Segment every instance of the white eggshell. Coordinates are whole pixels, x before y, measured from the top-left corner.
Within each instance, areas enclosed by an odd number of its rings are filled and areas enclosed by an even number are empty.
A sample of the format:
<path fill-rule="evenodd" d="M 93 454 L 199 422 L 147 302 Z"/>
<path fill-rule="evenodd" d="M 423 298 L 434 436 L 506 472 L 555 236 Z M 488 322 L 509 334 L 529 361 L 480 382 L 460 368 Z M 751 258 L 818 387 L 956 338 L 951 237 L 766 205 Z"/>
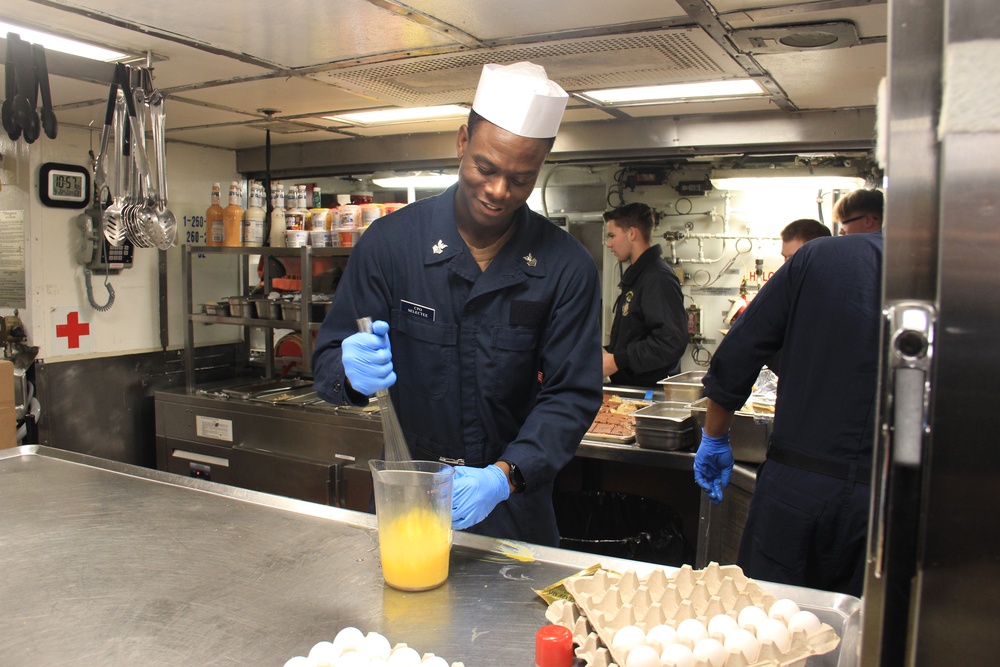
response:
<path fill-rule="evenodd" d="M 800 611 L 799 605 L 790 599 L 779 599 L 773 603 L 768 612 L 768 616 L 783 621 L 786 625 L 792 616 Z"/>
<path fill-rule="evenodd" d="M 615 634 L 612 641 L 612 648 L 626 656 L 631 649 L 645 643 L 645 632 L 636 626 L 631 625 L 621 627 Z"/>
<path fill-rule="evenodd" d="M 756 662 L 759 655 L 760 645 L 754 634 L 745 629 L 736 627 L 725 634 L 724 647 L 728 652 L 741 652 L 746 659 L 748 663 Z"/>
<path fill-rule="evenodd" d="M 307 657 L 301 656 L 295 656 L 287 661 L 284 665 L 284 667 L 314 667 L 315 665 L 314 661 L 313 661 Z"/>
<path fill-rule="evenodd" d="M 739 626 L 745 629 L 755 632 L 762 622 L 768 618 L 766 612 L 762 609 L 753 605 L 745 606 L 739 613 L 737 620 Z"/>
<path fill-rule="evenodd" d="M 363 633 L 357 627 L 345 627 L 336 635 L 333 641 L 333 645 L 338 652 L 337 655 L 341 655 L 351 650 L 358 650 L 364 639 Z"/>
<path fill-rule="evenodd" d="M 791 634 L 786 625 L 781 620 L 768 618 L 762 622 L 756 633 L 757 640 L 762 643 L 766 641 L 772 641 L 780 652 L 784 653 L 789 650 L 791 643 Z"/>
<path fill-rule="evenodd" d="M 445 659 L 438 656 L 433 656 L 425 659 L 420 663 L 420 667 L 449 667 L 449 663 Z"/>
<path fill-rule="evenodd" d="M 340 656 L 336 663 L 336 667 L 368 667 L 369 663 L 369 658 L 365 653 L 358 651 L 348 651 Z"/>
<path fill-rule="evenodd" d="M 821 627 L 821 622 L 815 614 L 806 610 L 801 610 L 793 615 L 788 621 L 787 624 L 790 631 L 801 629 L 810 635 L 818 631 Z"/>
<path fill-rule="evenodd" d="M 704 624 L 700 621 L 693 618 L 683 620 L 678 626 L 677 631 L 678 639 L 690 641 L 692 645 L 696 644 L 708 636 L 707 630 Z"/>
<path fill-rule="evenodd" d="M 625 667 L 660 667 L 660 657 L 658 652 L 653 648 L 643 644 L 635 646 L 629 653 L 626 660 Z"/>
<path fill-rule="evenodd" d="M 722 643 L 713 638 L 706 638 L 699 641 L 695 646 L 693 652 L 695 659 L 700 661 L 707 662 L 712 667 L 723 667 L 726 661 L 727 653 Z"/>
<path fill-rule="evenodd" d="M 335 645 L 327 641 L 320 641 L 311 648 L 308 654 L 309 659 L 318 664 L 333 664 L 339 656 L 340 653 Z"/>
<path fill-rule="evenodd" d="M 389 657 L 387 661 L 388 667 L 415 667 L 419 665 L 421 660 L 420 655 L 417 651 L 409 647 L 401 647 L 394 650 Z"/>
<path fill-rule="evenodd" d="M 361 650 L 371 659 L 376 658 L 385 661 L 389 656 L 391 651 L 391 647 L 386 637 L 376 632 L 369 632 L 362 641 L 361 646 Z"/>
<path fill-rule="evenodd" d="M 682 644 L 672 644 L 664 649 L 660 657 L 661 663 L 663 667 L 694 667 L 695 663 L 694 653 L 688 647 Z"/>
<path fill-rule="evenodd" d="M 655 625 L 646 632 L 646 643 L 656 649 L 662 652 L 663 649 L 677 641 L 677 634 L 675 629 L 668 625 Z"/>
<path fill-rule="evenodd" d="M 718 614 L 710 619 L 707 627 L 709 635 L 718 635 L 723 638 L 728 631 L 738 627 L 737 621 L 727 614 Z"/>

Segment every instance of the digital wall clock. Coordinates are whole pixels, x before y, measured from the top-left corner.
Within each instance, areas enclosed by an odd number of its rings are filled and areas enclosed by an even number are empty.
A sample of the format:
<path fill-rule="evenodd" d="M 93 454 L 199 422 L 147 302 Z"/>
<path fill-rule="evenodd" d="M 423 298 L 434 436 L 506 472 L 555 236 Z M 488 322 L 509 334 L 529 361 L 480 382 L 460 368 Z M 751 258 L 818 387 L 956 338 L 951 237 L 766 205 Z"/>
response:
<path fill-rule="evenodd" d="M 50 207 L 81 209 L 86 207 L 90 198 L 90 171 L 84 167 L 75 165 L 58 163 L 45 163 L 40 167 L 39 188 L 39 195 L 43 204 Z"/>

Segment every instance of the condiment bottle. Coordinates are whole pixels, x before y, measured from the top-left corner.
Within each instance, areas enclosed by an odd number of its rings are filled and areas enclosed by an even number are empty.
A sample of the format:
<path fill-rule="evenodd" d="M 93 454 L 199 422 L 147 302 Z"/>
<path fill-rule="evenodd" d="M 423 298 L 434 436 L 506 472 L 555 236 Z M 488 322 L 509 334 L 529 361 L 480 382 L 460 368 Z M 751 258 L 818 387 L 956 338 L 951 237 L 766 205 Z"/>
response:
<path fill-rule="evenodd" d="M 272 247 L 285 247 L 286 218 L 285 207 L 285 197 L 284 186 L 279 183 L 275 192 L 270 219 L 270 231 L 268 244 Z"/>
<path fill-rule="evenodd" d="M 240 204 L 241 199 L 239 183 L 233 180 L 230 185 L 229 194 L 229 205 L 224 209 L 223 222 L 224 227 L 223 246 L 236 247 L 242 246 L 243 240 L 243 220 L 244 210 Z"/>
<path fill-rule="evenodd" d="M 294 205 L 291 209 L 286 211 L 286 230 L 305 230 L 305 223 L 308 213 L 303 207 L 305 195 L 304 186 L 292 186 L 289 196 L 293 198 Z"/>
<path fill-rule="evenodd" d="M 259 247 L 263 245 L 265 212 L 261 205 L 263 192 L 262 186 L 254 182 L 251 187 L 248 207 L 245 213 L 244 245 L 250 247 Z"/>
<path fill-rule="evenodd" d="M 221 183 L 213 183 L 211 205 L 206 211 L 206 241 L 207 245 L 216 246 L 222 245 L 224 237 L 224 229 L 223 218 L 224 210 L 221 206 Z"/>

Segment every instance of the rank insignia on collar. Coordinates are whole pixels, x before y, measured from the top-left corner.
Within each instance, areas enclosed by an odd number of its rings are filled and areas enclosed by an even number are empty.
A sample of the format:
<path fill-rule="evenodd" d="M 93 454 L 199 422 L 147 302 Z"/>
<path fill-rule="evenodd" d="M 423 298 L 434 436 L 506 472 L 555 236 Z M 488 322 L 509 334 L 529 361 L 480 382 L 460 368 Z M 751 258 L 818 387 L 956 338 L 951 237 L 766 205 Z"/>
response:
<path fill-rule="evenodd" d="M 432 246 L 432 252 L 435 254 L 442 254 L 443 250 L 449 246 L 442 241 L 444 240 L 439 240 L 436 244 Z"/>
<path fill-rule="evenodd" d="M 529 251 L 529 254 L 523 257 L 528 267 L 533 267 L 537 265 L 537 259 L 533 257 L 533 256 Z"/>

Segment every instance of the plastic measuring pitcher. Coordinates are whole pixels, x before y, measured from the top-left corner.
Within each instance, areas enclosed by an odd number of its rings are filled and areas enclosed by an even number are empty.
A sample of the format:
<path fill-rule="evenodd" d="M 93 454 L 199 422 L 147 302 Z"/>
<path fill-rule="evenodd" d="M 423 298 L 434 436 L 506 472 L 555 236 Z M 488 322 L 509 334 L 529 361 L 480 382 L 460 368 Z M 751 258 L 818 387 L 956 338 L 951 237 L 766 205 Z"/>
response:
<path fill-rule="evenodd" d="M 447 580 L 452 539 L 451 515 L 454 468 L 446 464 L 428 461 L 406 461 L 392 462 L 370 459 L 369 464 L 372 471 L 383 577 L 386 583 L 399 590 L 416 591 L 433 589 Z"/>

